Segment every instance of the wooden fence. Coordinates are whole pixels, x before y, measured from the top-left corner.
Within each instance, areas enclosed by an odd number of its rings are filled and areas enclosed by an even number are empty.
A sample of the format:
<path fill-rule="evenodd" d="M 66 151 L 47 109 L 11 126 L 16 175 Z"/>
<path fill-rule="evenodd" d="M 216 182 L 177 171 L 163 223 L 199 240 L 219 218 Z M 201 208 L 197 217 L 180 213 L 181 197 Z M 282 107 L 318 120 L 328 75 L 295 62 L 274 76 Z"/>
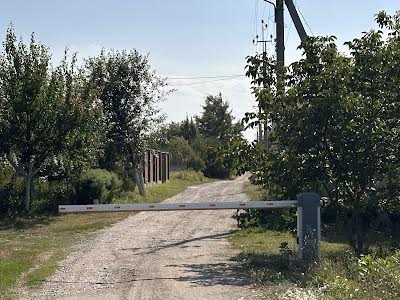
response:
<path fill-rule="evenodd" d="M 150 150 L 146 150 L 145 155 L 144 169 L 143 173 L 144 179 L 145 184 L 164 183 L 170 179 L 170 154 L 167 152 L 158 151 L 149 149 Z"/>

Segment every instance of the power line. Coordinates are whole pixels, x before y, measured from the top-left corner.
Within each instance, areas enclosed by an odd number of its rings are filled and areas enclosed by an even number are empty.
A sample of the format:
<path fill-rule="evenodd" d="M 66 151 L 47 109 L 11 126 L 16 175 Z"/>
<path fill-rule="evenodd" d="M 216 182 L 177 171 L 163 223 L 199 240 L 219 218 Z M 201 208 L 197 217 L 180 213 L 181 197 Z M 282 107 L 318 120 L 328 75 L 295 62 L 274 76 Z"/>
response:
<path fill-rule="evenodd" d="M 203 79 L 220 78 L 228 78 L 232 77 L 245 76 L 242 74 L 235 74 L 233 75 L 223 75 L 207 76 L 189 77 L 170 77 L 166 76 L 168 80 L 182 80 L 199 79 Z"/>
<path fill-rule="evenodd" d="M 256 0 L 255 5 L 255 25 L 254 23 L 255 29 L 255 35 L 258 35 L 258 0 Z"/>
<path fill-rule="evenodd" d="M 203 81 L 188 83 L 180 84 L 168 85 L 171 87 L 188 86 L 192 85 L 208 83 L 213 82 L 229 80 L 235 79 L 241 77 L 245 77 L 245 75 L 237 75 L 237 76 L 225 78 L 213 80 Z"/>
<path fill-rule="evenodd" d="M 302 13 L 300 8 L 297 2 L 297 0 L 295 0 L 295 3 L 300 14 L 305 23 L 313 36 L 314 36 L 314 34 L 306 19 Z"/>
<path fill-rule="evenodd" d="M 264 17 L 267 4 L 268 3 L 264 2 L 264 6 L 262 15 L 261 19 L 265 18 Z"/>
<path fill-rule="evenodd" d="M 291 31 L 292 25 L 292 21 L 289 25 L 288 31 L 285 43 L 285 48 L 287 44 L 287 42 L 288 42 Z"/>

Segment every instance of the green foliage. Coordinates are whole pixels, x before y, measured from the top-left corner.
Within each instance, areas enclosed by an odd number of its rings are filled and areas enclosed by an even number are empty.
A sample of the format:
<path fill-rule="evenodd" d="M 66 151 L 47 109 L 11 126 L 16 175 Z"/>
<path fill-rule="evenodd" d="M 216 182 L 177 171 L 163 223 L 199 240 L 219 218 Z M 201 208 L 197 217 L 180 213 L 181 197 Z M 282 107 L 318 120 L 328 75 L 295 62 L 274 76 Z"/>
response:
<path fill-rule="evenodd" d="M 196 182 L 201 183 L 205 183 L 209 181 L 204 175 L 203 173 L 194 171 L 177 171 L 179 172 L 175 172 L 171 173 L 171 180 L 179 180 Z"/>
<path fill-rule="evenodd" d="M 267 230 L 260 228 L 249 228 L 235 233 L 228 238 L 233 247 L 240 251 L 237 258 L 247 265 L 249 274 L 252 280 L 259 283 L 263 283 L 263 290 L 266 295 L 275 299 L 286 298 L 282 296 L 289 290 L 306 290 L 310 292 L 311 297 L 304 296 L 304 299 L 314 298 L 319 299 L 356 299 L 360 300 L 369 299 L 398 299 L 400 291 L 400 251 L 398 250 L 386 256 L 379 257 L 374 254 L 357 258 L 344 243 L 337 241 L 333 242 L 321 241 L 321 260 L 311 265 L 304 265 L 291 259 L 295 248 L 295 237 L 292 233 Z"/>
<path fill-rule="evenodd" d="M 204 166 L 204 162 L 195 151 L 192 147 L 187 140 L 180 136 L 175 136 L 171 138 L 171 139 L 166 149 L 171 155 L 172 160 L 176 162 L 185 162 L 188 168 L 193 170 L 198 171 L 202 170 Z"/>
<path fill-rule="evenodd" d="M 94 169 L 83 172 L 80 178 L 75 187 L 76 191 L 76 204 L 93 204 L 97 200 L 99 204 L 108 204 L 112 202 L 113 198 L 118 197 L 121 192 L 123 183 L 122 182 L 115 173 L 100 169 Z"/>
<path fill-rule="evenodd" d="M 199 134 L 197 125 L 193 120 L 193 118 L 186 117 L 185 121 L 179 122 L 172 122 L 168 124 L 164 124 L 148 135 L 147 140 L 147 147 L 155 149 L 160 149 L 170 152 L 172 163 L 197 171 L 202 171 L 204 168 L 204 161 L 201 154 L 202 152 L 198 149 L 199 141 L 204 142 L 204 140 Z"/>
<path fill-rule="evenodd" d="M 141 167 L 143 160 L 145 134 L 149 132 L 149 129 L 161 120 L 158 106 L 159 102 L 165 99 L 166 94 L 164 90 L 165 80 L 156 75 L 151 69 L 147 57 L 142 55 L 136 50 L 128 51 L 112 51 L 107 53 L 103 50 L 99 56 L 89 58 L 86 62 L 86 68 L 91 84 L 100 91 L 98 97 L 102 105 L 104 117 L 105 137 L 104 156 L 101 162 L 101 166 L 109 170 L 116 170 L 117 161 L 122 161 L 125 169 L 130 164 L 130 169 L 136 169 Z"/>
<path fill-rule="evenodd" d="M 238 136 L 243 129 L 240 123 L 234 123 L 234 118 L 229 110 L 229 104 L 223 101 L 221 93 L 217 96 L 210 95 L 205 98 L 205 102 L 201 116 L 195 118 L 199 128 L 199 131 L 204 137 L 217 140 L 221 142 L 229 141 L 230 138 Z"/>
<path fill-rule="evenodd" d="M 75 194 L 73 185 L 72 181 L 67 179 L 50 181 L 44 177 L 40 177 L 33 181 L 35 187 L 32 193 L 32 203 L 31 207 L 30 214 L 36 215 L 52 213 L 58 213 L 58 205 L 63 204 L 70 204 L 74 203 Z"/>
<path fill-rule="evenodd" d="M 223 101 L 221 93 L 217 96 L 210 95 L 205 98 L 205 102 L 202 114 L 196 118 L 201 135 L 204 137 L 203 140 L 199 139 L 195 142 L 200 143 L 199 149 L 203 148 L 202 152 L 202 156 L 205 162 L 204 171 L 205 176 L 213 178 L 222 178 L 220 179 L 230 178 L 233 172 L 234 172 L 232 164 L 221 159 L 226 147 L 231 139 L 237 138 L 235 139 L 241 138 L 241 133 L 243 129 L 242 125 L 239 123 L 235 123 L 231 111 L 229 111 L 229 106 L 228 102 Z"/>
<path fill-rule="evenodd" d="M 286 93 L 278 93 L 275 63 L 270 57 L 265 61 L 257 57 L 249 57 L 248 76 L 252 78 L 253 90 L 263 114 L 246 114 L 245 120 L 250 127 L 261 123 L 278 124 L 270 135 L 273 146 L 267 149 L 255 143 L 248 144 L 242 141 L 233 141 L 230 147 L 232 151 L 226 158 L 243 172 L 247 170 L 252 171 L 252 182 L 264 186 L 268 198 L 294 199 L 299 192 L 314 191 L 321 194 L 328 202 L 327 207 L 337 209 L 336 215 L 330 214 L 329 219 L 341 218 L 347 225 L 348 240 L 358 255 L 368 252 L 368 232 L 378 229 L 373 221 L 381 212 L 398 214 L 400 182 L 398 178 L 400 163 L 398 156 L 400 149 L 400 129 L 398 118 L 400 111 L 400 77 L 398 73 L 400 66 L 399 14 L 392 17 L 381 12 L 377 17 L 380 26 L 389 32 L 388 37 L 380 31 L 365 32 L 362 37 L 346 43 L 351 53 L 346 56 L 337 50 L 334 37 L 311 37 L 299 47 L 303 50 L 304 58 L 294 63 L 285 71 Z"/>
<path fill-rule="evenodd" d="M 0 217 L 4 217 L 13 218 L 17 216 L 24 208 L 23 202 L 24 182 L 23 178 L 17 178 L 14 183 L 8 182 L 4 187 L 0 189 Z"/>
<path fill-rule="evenodd" d="M 220 150 L 217 148 L 214 148 L 210 147 L 207 149 L 205 161 L 204 174 L 206 177 L 213 178 L 226 179 L 231 177 L 232 173 L 232 171 L 230 167 L 223 163 L 223 162 L 220 158 Z"/>
<path fill-rule="evenodd" d="M 194 152 L 187 140 L 182 137 L 178 136 L 174 136 L 171 140 L 168 146 L 168 150 L 170 154 L 171 154 L 173 158 L 181 161 L 186 160 L 194 156 Z"/>
<path fill-rule="evenodd" d="M 348 299 L 350 294 L 352 299 L 398 299 L 400 295 L 400 253 L 399 251 L 384 258 L 378 258 L 370 255 L 357 258 L 350 256 L 344 259 L 341 272 L 334 273 L 328 268 L 337 268 L 333 261 L 326 261 L 322 263 L 319 268 L 314 271 L 314 284 L 322 286 L 326 295 L 333 299 Z"/>
<path fill-rule="evenodd" d="M 112 203 L 148 203 L 159 202 L 175 195 L 183 191 L 189 186 L 209 182 L 209 179 L 204 177 L 203 173 L 194 171 L 177 171 L 175 172 L 171 172 L 170 180 L 165 183 L 161 184 L 157 184 L 146 186 L 146 196 L 141 196 L 137 191 L 129 192 L 124 192 L 121 196 L 114 199 Z"/>
<path fill-rule="evenodd" d="M 295 231 L 297 222 L 295 211 L 291 210 L 289 211 L 274 211 L 252 210 L 247 210 L 236 214 L 235 213 L 234 217 L 238 222 L 238 226 L 241 228 L 246 228 L 257 227 L 266 228 L 271 230 L 284 231 Z"/>
<path fill-rule="evenodd" d="M 17 175 L 25 178 L 25 210 L 29 210 L 32 179 L 47 166 L 57 161 L 61 164 L 66 163 L 66 158 L 74 157 L 75 162 L 80 158 L 84 161 L 90 160 L 97 151 L 94 146 L 95 139 L 93 134 L 98 110 L 80 72 L 76 70 L 74 56 L 69 64 L 66 56 L 59 66 L 52 68 L 50 64 L 50 56 L 48 48 L 43 45 L 37 43 L 32 35 L 29 45 L 17 41 L 12 27 L 7 30 L 6 37 L 0 57 L 0 141 L 0 156 L 7 158 L 9 165 L 13 167 L 12 185 L 14 185 Z"/>
<path fill-rule="evenodd" d="M 173 161 L 182 162 L 186 163 L 187 168 L 199 171 L 203 171 L 207 177 L 216 178 L 227 178 L 231 177 L 233 170 L 231 165 L 220 158 L 230 139 L 237 138 L 241 138 L 241 131 L 244 129 L 240 123 L 235 123 L 227 102 L 224 102 L 220 93 L 217 97 L 210 95 L 205 98 L 205 102 L 202 114 L 194 119 L 186 117 L 184 121 L 176 123 L 174 122 L 160 128 L 148 136 L 148 143 L 151 147 L 165 149 L 171 153 Z"/>
<path fill-rule="evenodd" d="M 14 259 L 12 260 L 4 261 L 0 261 L 0 291 L 5 290 L 10 287 L 14 285 L 16 283 L 17 277 L 21 272 L 25 271 L 31 267 L 31 263 L 30 262 L 23 259 Z"/>

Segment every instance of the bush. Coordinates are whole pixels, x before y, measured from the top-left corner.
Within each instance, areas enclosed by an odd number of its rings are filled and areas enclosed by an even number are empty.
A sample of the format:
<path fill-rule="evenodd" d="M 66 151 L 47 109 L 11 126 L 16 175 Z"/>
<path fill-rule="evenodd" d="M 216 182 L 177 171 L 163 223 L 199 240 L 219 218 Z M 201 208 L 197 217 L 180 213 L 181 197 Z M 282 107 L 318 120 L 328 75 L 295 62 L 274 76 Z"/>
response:
<path fill-rule="evenodd" d="M 204 172 L 205 177 L 213 178 L 226 179 L 231 177 L 232 172 L 229 168 L 225 166 L 219 157 L 218 151 L 214 148 L 209 147 L 207 151 L 206 156 Z"/>
<path fill-rule="evenodd" d="M 111 172 L 101 169 L 92 169 L 82 173 L 82 174 L 75 186 L 76 194 L 76 204 L 93 204 L 97 200 L 99 204 L 106 204 L 111 203 L 113 198 L 119 196 L 122 190 L 123 183 L 122 182 L 115 173 Z"/>
<path fill-rule="evenodd" d="M 203 173 L 194 171 L 177 171 L 171 173 L 171 180 L 175 180 L 180 179 L 178 180 L 193 181 L 200 181 L 198 182 L 206 181 L 205 176 L 204 177 Z"/>
<path fill-rule="evenodd" d="M 377 258 L 372 255 L 363 256 L 359 259 L 353 256 L 350 256 L 340 263 L 342 266 L 340 272 L 331 272 L 338 268 L 338 263 L 326 262 L 319 267 L 319 271 L 313 276 L 316 284 L 323 287 L 327 296 L 331 299 L 399 299 L 400 297 L 400 250 L 391 255 L 384 258 Z"/>
<path fill-rule="evenodd" d="M 266 228 L 270 230 L 283 231 L 292 231 L 296 229 L 297 222 L 296 218 L 296 214 L 291 210 L 279 210 L 275 211 L 259 210 L 246 210 L 236 214 L 232 217 L 238 221 L 238 226 L 241 228 L 259 227 Z"/>
<path fill-rule="evenodd" d="M 54 213 L 58 211 L 58 205 L 63 204 L 70 204 L 74 203 L 75 196 L 73 187 L 71 182 L 66 179 L 50 180 L 49 181 L 49 177 L 39 177 L 34 180 L 34 187 L 32 192 L 32 196 L 31 213 L 35 214 L 46 213 Z"/>
<path fill-rule="evenodd" d="M 187 161 L 187 165 L 188 169 L 190 169 L 196 171 L 200 171 L 204 170 L 205 164 L 205 163 L 201 157 L 197 156 L 193 156 Z"/>
<path fill-rule="evenodd" d="M 4 183 L 4 185 L 0 187 L 0 217 L 3 216 L 13 217 L 19 214 L 24 211 L 23 199 L 25 191 L 24 182 L 24 177 L 17 177 L 14 183 L 10 181 Z"/>

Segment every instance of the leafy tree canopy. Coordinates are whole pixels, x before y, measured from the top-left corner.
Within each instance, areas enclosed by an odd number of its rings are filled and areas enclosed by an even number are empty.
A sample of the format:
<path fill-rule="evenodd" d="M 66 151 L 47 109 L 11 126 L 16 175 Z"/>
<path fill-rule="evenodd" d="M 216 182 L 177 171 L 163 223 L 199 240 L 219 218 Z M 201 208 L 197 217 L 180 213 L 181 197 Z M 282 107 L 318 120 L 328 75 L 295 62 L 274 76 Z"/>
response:
<path fill-rule="evenodd" d="M 399 14 L 392 17 L 382 12 L 377 15 L 377 22 L 385 32 L 372 30 L 346 44 L 351 53 L 347 56 L 337 50 L 334 37 L 312 37 L 300 46 L 304 54 L 304 58 L 292 64 L 287 70 L 285 79 L 287 87 L 285 94 L 276 93 L 276 70 L 272 67 L 265 81 L 261 70 L 259 60 L 250 58 L 249 74 L 253 79 L 257 100 L 263 104 L 264 115 L 249 114 L 246 116 L 251 125 L 268 121 L 277 125 L 271 136 L 274 147 L 269 151 L 254 143 L 248 146 L 242 141 L 232 145 L 235 160 L 243 170 L 253 170 L 253 181 L 263 185 L 272 197 L 287 198 L 295 198 L 297 193 L 305 191 L 316 191 L 325 196 L 343 212 L 349 227 L 349 240 L 358 255 L 365 252 L 368 247 L 367 235 L 373 224 L 372 219 L 381 211 L 391 212 L 392 207 L 399 207 L 399 180 L 396 184 L 392 178 L 399 178 L 400 125 L 398 118 L 400 111 L 400 37 Z M 259 88 L 259 82 L 268 82 L 266 89 Z M 236 158 L 246 158 L 239 162 Z"/>
<path fill-rule="evenodd" d="M 75 68 L 75 59 L 68 65 L 66 57 L 58 67 L 54 68 L 50 67 L 50 54 L 46 47 L 37 43 L 32 35 L 29 45 L 17 41 L 16 37 L 11 26 L 8 30 L 0 57 L 0 141 L 0 154 L 5 155 L 9 163 L 14 169 L 14 181 L 17 176 L 23 176 L 25 180 L 25 209 L 28 210 L 30 205 L 31 181 L 45 166 L 64 159 L 74 153 L 78 158 L 81 153 L 84 160 L 92 158 L 96 151 L 95 140 L 91 132 L 96 123 L 95 119 L 98 114 L 98 106 L 94 103 L 86 86 L 81 72 Z M 87 149 L 93 145 L 95 149 Z"/>
<path fill-rule="evenodd" d="M 221 93 L 217 96 L 208 95 L 205 99 L 205 103 L 203 107 L 203 111 L 200 116 L 196 118 L 196 122 L 198 123 L 199 131 L 204 137 L 213 139 L 221 141 L 229 141 L 229 139 L 240 134 L 243 129 L 240 123 L 235 123 L 234 118 L 231 111 L 229 110 L 229 106 L 228 102 L 223 101 Z"/>

